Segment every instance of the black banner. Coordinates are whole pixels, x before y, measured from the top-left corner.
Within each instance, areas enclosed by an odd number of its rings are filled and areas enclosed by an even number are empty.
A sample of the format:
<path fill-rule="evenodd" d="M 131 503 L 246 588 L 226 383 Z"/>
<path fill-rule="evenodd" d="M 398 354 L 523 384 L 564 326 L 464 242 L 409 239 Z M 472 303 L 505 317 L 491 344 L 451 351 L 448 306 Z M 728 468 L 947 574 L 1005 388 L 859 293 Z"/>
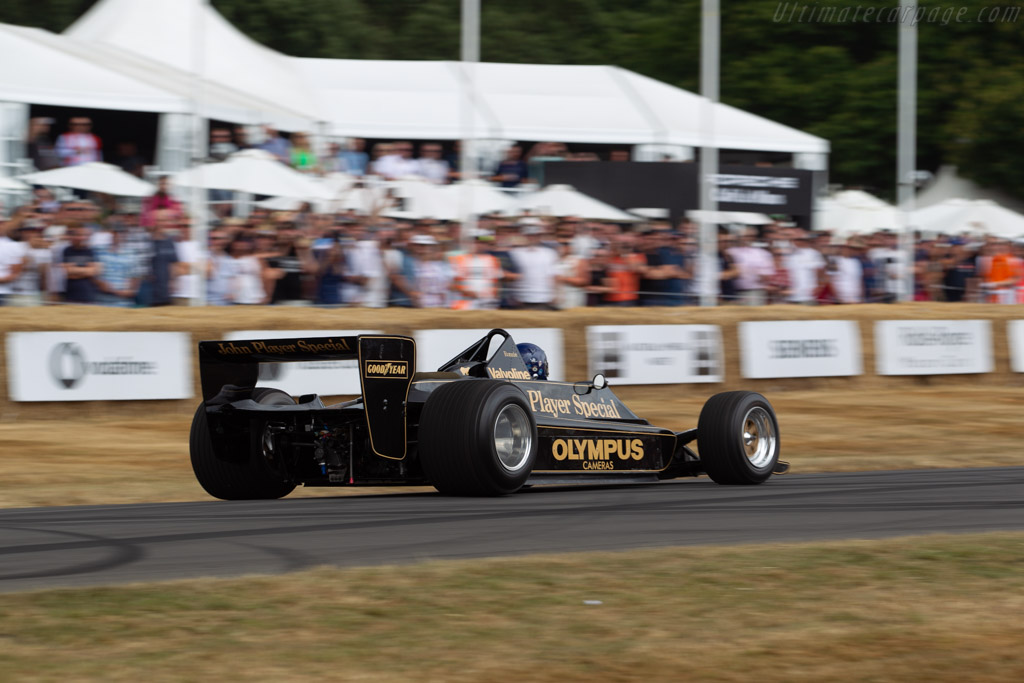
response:
<path fill-rule="evenodd" d="M 680 162 L 547 162 L 543 170 L 547 184 L 567 184 L 582 192 L 621 209 L 638 208 L 668 208 L 673 221 L 678 221 L 687 211 L 699 208 L 699 164 Z M 799 218 L 801 223 L 809 221 L 812 210 L 814 171 L 775 167 L 723 165 L 713 179 L 712 192 L 719 211 L 739 211 L 772 214 L 785 214 Z"/>

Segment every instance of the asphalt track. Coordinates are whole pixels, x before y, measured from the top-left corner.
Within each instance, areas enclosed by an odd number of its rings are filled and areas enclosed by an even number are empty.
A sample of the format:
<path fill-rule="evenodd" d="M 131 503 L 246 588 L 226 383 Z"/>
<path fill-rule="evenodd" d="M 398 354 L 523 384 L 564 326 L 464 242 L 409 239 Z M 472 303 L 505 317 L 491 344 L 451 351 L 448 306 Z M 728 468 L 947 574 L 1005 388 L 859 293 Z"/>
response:
<path fill-rule="evenodd" d="M 204 502 L 0 510 L 0 592 L 51 587 L 108 584 L 194 577 L 286 572 L 321 565 L 349 566 L 415 562 L 420 560 L 647 547 L 891 537 L 916 534 L 1024 530 L 1024 467 L 786 475 L 755 487 L 722 487 L 704 478 L 632 486 L 569 488 L 537 487 L 513 496 L 494 499 L 461 499 L 421 493 L 247 502 Z"/>

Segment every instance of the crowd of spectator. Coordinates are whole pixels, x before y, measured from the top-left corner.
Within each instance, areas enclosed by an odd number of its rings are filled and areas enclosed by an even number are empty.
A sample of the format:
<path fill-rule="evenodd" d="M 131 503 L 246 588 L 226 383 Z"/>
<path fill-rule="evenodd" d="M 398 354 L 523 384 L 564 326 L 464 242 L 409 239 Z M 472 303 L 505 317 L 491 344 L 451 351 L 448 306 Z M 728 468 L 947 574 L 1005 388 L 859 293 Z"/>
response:
<path fill-rule="evenodd" d="M 586 306 L 693 306 L 708 294 L 723 304 L 838 304 L 897 301 L 904 298 L 908 267 L 913 271 L 914 300 L 1024 303 L 1024 245 L 994 238 L 945 237 L 917 239 L 912 264 L 898 247 L 896 233 L 885 231 L 836 241 L 828 232 L 811 233 L 786 223 L 718 230 L 717 275 L 709 282 L 698 251 L 698 227 L 687 220 L 675 226 L 657 221 L 638 224 L 601 223 L 572 218 L 482 216 L 473 232 L 463 235 L 459 224 L 429 220 L 409 221 L 344 213 L 319 215 L 306 206 L 295 212 L 254 211 L 249 217 L 217 219 L 208 231 L 208 256 L 205 260 L 187 212 L 164 186 L 133 211 L 107 211 L 88 200 L 56 201 L 48 189 L 36 188 L 31 203 L 16 209 L 0 230 L 0 300 L 9 305 L 60 303 L 134 307 L 190 303 L 205 292 L 208 305 L 320 305 L 324 306 L 559 309 Z"/>
<path fill-rule="evenodd" d="M 387 180 L 418 177 L 440 185 L 460 179 L 460 149 L 457 141 L 448 149 L 438 141 L 425 141 L 415 144 L 410 141 L 375 142 L 368 150 L 365 139 L 349 138 L 342 142 L 329 142 L 318 152 L 311 136 L 303 131 L 285 136 L 271 126 L 256 127 L 215 125 L 210 132 L 208 158 L 212 161 L 223 161 L 233 153 L 247 149 L 262 149 L 281 162 L 301 172 L 320 175 L 333 172 L 343 172 L 355 176 L 374 175 Z M 104 160 L 102 140 L 92 132 L 92 120 L 84 115 L 70 118 L 67 130 L 54 139 L 51 131 L 54 120 L 39 116 L 30 122 L 26 153 L 38 171 Z M 553 160 L 598 160 L 597 154 L 571 151 L 562 143 L 540 142 L 525 150 L 519 145 L 510 145 L 492 165 L 482 156 L 475 175 L 492 181 L 504 188 L 513 188 L 525 183 L 541 183 L 543 162 Z M 110 161 L 128 172 L 141 177 L 146 163 L 133 142 L 118 142 Z M 608 160 L 629 160 L 629 150 L 611 150 Z"/>
<path fill-rule="evenodd" d="M 912 264 L 890 230 L 838 240 L 827 231 L 810 233 L 784 221 L 756 227 L 720 226 L 716 262 L 704 263 L 698 251 L 698 227 L 690 222 L 602 223 L 572 218 L 482 216 L 473 232 L 464 235 L 459 224 L 432 220 L 406 221 L 372 215 L 315 213 L 309 205 L 291 213 L 258 209 L 242 219 L 223 211 L 214 215 L 205 251 L 197 241 L 190 217 L 162 177 L 156 192 L 133 211 L 80 199 L 59 202 L 47 188 L 34 189 L 31 202 L 16 209 L 0 230 L 0 301 L 6 305 L 56 303 L 146 307 L 189 303 L 202 296 L 209 305 L 310 304 L 325 306 L 560 309 L 584 306 L 683 306 L 711 298 L 722 304 L 837 304 L 902 301 L 912 274 L 914 300 L 1024 303 L 1024 245 L 990 237 L 917 237 Z M 368 153 L 363 139 L 330 145 L 322 159 L 315 153 L 307 135 L 297 132 L 286 138 L 267 126 L 258 145 L 249 144 L 246 127 L 211 129 L 209 157 L 218 161 L 241 149 L 257 146 L 298 171 L 317 173 L 333 171 L 391 179 L 418 176 L 438 184 L 459 178 L 459 148 L 446 156 L 441 143 L 421 142 L 418 157 L 411 142 L 376 143 Z M 40 169 L 102 159 L 102 146 L 87 117 L 75 117 L 68 130 L 51 143 L 48 120 L 33 120 L 28 149 Z M 503 188 L 541 181 L 542 161 L 581 158 L 557 143 L 538 143 L 526 153 L 519 145 L 510 146 L 487 178 Z M 617 149 L 609 158 L 626 161 L 629 153 Z M 142 167 L 132 149 L 121 155 Z"/>

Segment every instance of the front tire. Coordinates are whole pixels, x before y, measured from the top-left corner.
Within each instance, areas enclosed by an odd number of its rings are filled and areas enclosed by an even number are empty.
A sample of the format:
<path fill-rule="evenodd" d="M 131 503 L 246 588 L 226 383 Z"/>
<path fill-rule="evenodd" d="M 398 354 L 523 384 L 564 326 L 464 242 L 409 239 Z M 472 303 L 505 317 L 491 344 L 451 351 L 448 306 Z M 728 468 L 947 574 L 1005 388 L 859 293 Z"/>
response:
<path fill-rule="evenodd" d="M 704 470 L 712 480 L 719 484 L 732 485 L 761 484 L 770 477 L 778 461 L 780 453 L 779 427 L 775 413 L 770 403 L 761 394 L 745 391 L 718 393 L 706 402 L 699 416 L 697 436 L 699 454 Z"/>
<path fill-rule="evenodd" d="M 537 454 L 537 432 L 535 420 L 523 392 L 510 383 L 487 380 L 466 380 L 447 383 L 433 392 L 424 405 L 419 424 L 419 456 L 426 476 L 439 492 L 450 495 L 475 496 L 495 496 L 513 493 L 523 487 L 533 469 Z"/>
<path fill-rule="evenodd" d="M 250 439 L 248 435 L 240 434 L 238 438 L 246 438 L 250 443 L 239 445 L 248 449 L 247 457 L 240 461 L 229 461 L 218 456 L 209 432 L 209 427 L 205 404 L 200 403 L 193 420 L 190 433 L 190 459 L 196 478 L 204 490 L 212 496 L 225 500 L 252 500 L 281 498 L 294 490 L 295 484 L 286 480 L 280 468 L 280 463 L 274 460 L 278 454 L 265 452 L 263 434 L 256 435 L 257 439 Z M 268 388 L 258 388 L 253 391 L 252 399 L 258 403 L 269 405 L 294 405 L 293 398 L 284 391 Z"/>

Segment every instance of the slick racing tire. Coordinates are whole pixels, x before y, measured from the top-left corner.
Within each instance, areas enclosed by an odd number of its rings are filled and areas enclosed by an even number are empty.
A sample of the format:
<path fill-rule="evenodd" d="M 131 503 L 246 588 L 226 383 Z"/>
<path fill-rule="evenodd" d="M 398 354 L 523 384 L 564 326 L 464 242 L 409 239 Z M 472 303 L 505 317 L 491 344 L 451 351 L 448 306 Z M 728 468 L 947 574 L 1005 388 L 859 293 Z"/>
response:
<path fill-rule="evenodd" d="M 263 433 L 252 435 L 247 457 L 238 462 L 226 460 L 218 456 L 210 436 L 205 406 L 201 402 L 193 420 L 190 435 L 190 456 L 193 470 L 202 488 L 212 496 L 225 500 L 278 499 L 288 494 L 295 488 L 295 484 L 288 481 L 272 448 L 272 444 Z M 269 405 L 293 405 L 294 401 L 291 396 L 281 390 L 266 388 L 258 388 L 253 391 L 252 399 L 258 403 Z"/>
<path fill-rule="evenodd" d="M 529 477 L 537 456 L 538 442 L 536 424 L 526 397 L 520 389 L 510 383 L 481 379 L 450 382 L 441 386 L 430 395 L 421 413 L 418 449 L 424 473 L 437 490 L 443 494 L 467 496 L 495 496 L 513 493 L 522 488 Z"/>
<path fill-rule="evenodd" d="M 753 392 L 735 391 L 714 395 L 705 403 L 698 420 L 697 437 L 699 456 L 704 470 L 712 480 L 719 484 L 732 485 L 760 484 L 770 477 L 778 461 L 780 453 L 779 427 L 775 413 L 769 402 L 762 395 Z"/>

